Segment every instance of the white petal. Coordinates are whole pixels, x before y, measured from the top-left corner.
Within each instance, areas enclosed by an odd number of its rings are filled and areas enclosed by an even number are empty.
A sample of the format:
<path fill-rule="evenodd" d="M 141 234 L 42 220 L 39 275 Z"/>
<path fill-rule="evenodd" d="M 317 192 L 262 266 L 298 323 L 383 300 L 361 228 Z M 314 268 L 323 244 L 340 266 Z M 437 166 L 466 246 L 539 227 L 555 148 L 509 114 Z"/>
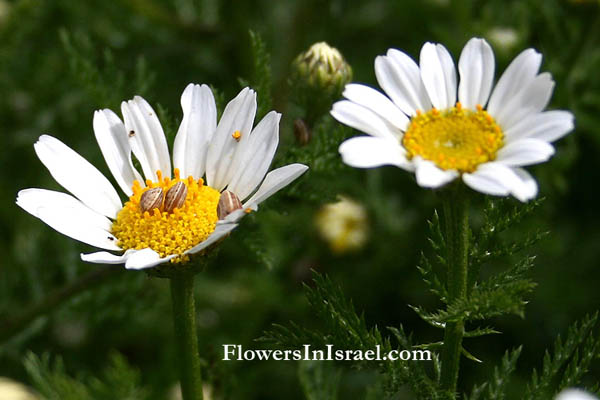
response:
<path fill-rule="evenodd" d="M 131 149 L 128 140 L 127 132 L 123 123 L 115 113 L 108 109 L 95 111 L 93 121 L 93 127 L 96 139 L 109 169 L 120 187 L 127 196 L 133 195 L 132 184 L 136 180 L 144 187 L 144 182 L 137 170 L 133 166 L 131 156 Z"/>
<path fill-rule="evenodd" d="M 521 168 L 512 168 L 512 169 L 520 179 L 523 183 L 523 186 L 519 185 L 514 189 L 519 189 L 514 194 L 518 199 L 522 201 L 526 201 L 533 198 L 537 196 L 538 191 L 538 187 L 537 183 L 530 173 L 525 170 Z"/>
<path fill-rule="evenodd" d="M 124 264 L 130 256 L 133 253 L 139 250 L 130 249 L 121 255 L 115 255 L 106 251 L 84 254 L 80 254 L 81 259 L 85 262 L 101 264 Z"/>
<path fill-rule="evenodd" d="M 235 171 L 227 190 L 231 191 L 237 195 L 242 201 L 252 193 L 263 179 L 268 170 L 278 145 L 279 139 L 279 122 L 282 115 L 272 110 L 264 117 L 254 129 L 245 143 L 242 143 L 234 159 L 234 164 L 231 168 Z"/>
<path fill-rule="evenodd" d="M 393 165 L 410 171 L 414 170 L 413 164 L 406 158 L 406 153 L 403 147 L 395 140 L 364 136 L 362 137 L 354 137 L 343 142 L 339 147 L 339 151 L 342 156 L 343 162 L 350 166 L 358 168 L 371 168 L 386 165 Z"/>
<path fill-rule="evenodd" d="M 551 97 L 554 86 L 554 82 L 549 73 L 542 73 L 533 79 L 530 84 L 519 92 L 505 105 L 499 110 L 497 114 L 492 115 L 504 130 L 509 130 L 512 126 L 530 115 L 536 114 L 542 111 L 548 104 Z"/>
<path fill-rule="evenodd" d="M 345 100 L 334 103 L 330 113 L 335 119 L 344 124 L 375 137 L 386 138 L 394 140 L 398 140 L 401 134 L 399 130 L 377 114 L 369 109 L 351 101 Z"/>
<path fill-rule="evenodd" d="M 179 169 L 182 177 L 192 176 L 197 179 L 203 176 L 205 170 L 208 147 L 216 129 L 217 113 L 214 97 L 210 88 L 206 85 L 199 85 L 190 83 L 184 91 L 181 97 L 181 104 L 183 111 L 183 118 L 174 142 L 173 159 L 174 167 Z"/>
<path fill-rule="evenodd" d="M 552 145 L 542 140 L 530 138 L 525 138 L 508 143 L 497 152 L 497 162 L 509 166 L 522 166 L 540 163 L 548 160 L 554 153 L 554 149 Z"/>
<path fill-rule="evenodd" d="M 514 169 L 496 162 L 481 164 L 476 171 L 470 174 L 463 174 L 463 181 L 472 188 L 483 193 L 502 196 L 510 194 L 514 195 L 519 200 L 524 202 L 534 197 L 537 193 L 537 185 L 531 176 L 525 171 L 521 169 Z"/>
<path fill-rule="evenodd" d="M 167 262 L 178 255 L 171 255 L 164 258 L 161 258 L 159 254 L 150 248 L 146 248 L 141 250 L 136 251 L 129 255 L 126 261 L 125 266 L 126 269 L 133 269 L 138 270 L 143 269 L 150 268 L 163 263 Z"/>
<path fill-rule="evenodd" d="M 509 195 L 509 191 L 502 183 L 498 176 L 492 172 L 480 167 L 474 173 L 464 173 L 462 176 L 463 182 L 472 189 L 481 193 L 498 196 L 505 196 Z"/>
<path fill-rule="evenodd" d="M 214 232 L 204 241 L 190 249 L 184 252 L 184 254 L 194 254 L 199 252 L 203 250 L 209 246 L 215 243 L 230 233 L 234 229 L 239 225 L 236 224 L 229 223 L 225 224 L 217 225 Z"/>
<path fill-rule="evenodd" d="M 230 181 L 233 174 L 231 168 L 237 148 L 244 141 L 246 141 L 251 130 L 256 111 L 256 95 L 254 91 L 248 88 L 244 88 L 234 99 L 227 104 L 212 140 L 209 146 L 207 157 L 206 176 L 208 185 L 220 191 L 224 189 Z M 239 131 L 241 134 L 239 141 L 232 136 L 235 131 Z"/>
<path fill-rule="evenodd" d="M 296 179 L 306 171 L 308 167 L 302 164 L 295 163 L 281 167 L 270 172 L 266 176 L 260 187 L 254 195 L 243 204 L 244 208 L 252 207 L 261 203 L 276 192 L 289 184 Z"/>
<path fill-rule="evenodd" d="M 458 91 L 459 93 L 459 100 L 463 106 L 474 110 L 477 105 L 485 106 L 489 97 L 493 82 L 495 66 L 494 54 L 489 44 L 484 39 L 472 38 L 465 46 L 460 56 L 459 63 L 460 82 Z"/>
<path fill-rule="evenodd" d="M 344 89 L 343 96 L 352 102 L 360 105 L 379 115 L 389 123 L 398 129 L 404 131 L 407 127 L 409 123 L 408 117 L 387 97 L 378 91 L 365 85 L 357 84 L 347 84 Z"/>
<path fill-rule="evenodd" d="M 42 135 L 34 146 L 35 151 L 41 161 L 48 169 L 55 180 L 89 207 L 98 212 L 111 218 L 115 218 L 122 205 L 117 193 L 109 181 L 91 164 L 77 153 L 56 138 L 46 135 Z"/>
<path fill-rule="evenodd" d="M 523 138 L 533 138 L 551 142 L 559 139 L 574 129 L 574 115 L 568 111 L 556 110 L 534 114 L 516 123 L 509 129 L 504 132 L 505 137 L 511 141 Z"/>
<path fill-rule="evenodd" d="M 416 170 L 416 176 L 417 182 L 421 187 L 436 188 L 440 187 L 455 179 L 458 175 L 457 171 L 453 170 L 443 170 L 439 168 L 431 161 L 422 159 L 423 158 L 417 156 L 414 159 Z"/>
<path fill-rule="evenodd" d="M 407 115 L 416 115 L 416 110 L 426 111 L 431 108 L 431 104 L 421 78 L 419 68 L 415 62 L 410 57 L 396 49 L 389 49 L 386 56 L 378 56 L 375 60 L 375 70 L 377 79 L 379 84 L 398 107 Z"/>
<path fill-rule="evenodd" d="M 569 388 L 560 392 L 554 400 L 598 400 L 598 398 L 587 392 L 579 389 Z"/>
<path fill-rule="evenodd" d="M 217 223 L 218 225 L 225 224 L 235 223 L 242 219 L 247 213 L 247 209 L 241 208 L 243 209 L 239 209 L 235 210 L 226 216 L 223 220 L 219 220 Z M 250 207 L 251 210 L 256 210 L 257 206 L 255 205 L 254 207 Z"/>
<path fill-rule="evenodd" d="M 90 245 L 109 250 L 121 250 L 117 245 L 117 240 L 110 232 L 112 223 L 108 218 L 92 210 L 75 198 L 65 193 L 42 189 L 27 189 L 19 191 L 16 203 L 27 212 L 38 218 L 57 231 L 74 239 Z"/>
<path fill-rule="evenodd" d="M 451 56 L 445 47 L 440 44 L 427 43 L 421 48 L 420 59 L 420 72 L 422 80 L 433 106 L 438 109 L 445 109 L 453 106 L 456 102 L 457 81 L 456 70 Z"/>
<path fill-rule="evenodd" d="M 157 178 L 156 170 L 160 170 L 164 176 L 171 177 L 171 169 L 170 160 L 166 138 L 161 125 L 154 111 L 148 103 L 141 96 L 135 96 L 134 99 L 127 102 L 122 102 L 121 107 L 124 119 L 125 126 L 128 133 L 129 141 L 134 154 L 141 164 L 144 174 L 146 178 L 156 182 Z"/>
<path fill-rule="evenodd" d="M 490 114 L 495 117 L 500 109 L 508 103 L 523 87 L 528 86 L 535 77 L 541 65 L 542 56 L 533 49 L 527 49 L 518 55 L 505 70 L 495 87 L 490 97 L 487 109 Z"/>

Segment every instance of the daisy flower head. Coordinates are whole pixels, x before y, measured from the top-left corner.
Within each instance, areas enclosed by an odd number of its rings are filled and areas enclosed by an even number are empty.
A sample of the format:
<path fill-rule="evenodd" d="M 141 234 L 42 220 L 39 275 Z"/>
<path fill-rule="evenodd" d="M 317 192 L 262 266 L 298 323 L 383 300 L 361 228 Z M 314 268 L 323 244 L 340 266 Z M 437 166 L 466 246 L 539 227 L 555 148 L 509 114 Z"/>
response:
<path fill-rule="evenodd" d="M 506 69 L 494 87 L 495 58 L 490 46 L 484 39 L 472 38 L 463 49 L 458 62 L 458 75 L 452 57 L 442 44 L 427 43 L 422 47 L 418 64 L 403 52 L 393 49 L 375 59 L 376 78 L 386 95 L 365 85 L 347 84 L 342 95 L 347 99 L 334 104 L 330 114 L 339 121 L 371 136 L 354 137 L 341 144 L 339 150 L 345 163 L 353 167 L 364 168 L 393 165 L 415 173 L 417 182 L 421 187 L 438 188 L 456 179 L 461 179 L 467 186 L 482 193 L 501 196 L 512 195 L 521 201 L 526 201 L 536 196 L 538 189 L 536 181 L 523 167 L 546 161 L 554 154 L 552 143 L 574 129 L 574 117 L 570 112 L 560 110 L 544 111 L 550 100 L 555 83 L 548 72 L 538 73 L 542 59 L 542 55 L 530 48 L 519 54 Z"/>
<path fill-rule="evenodd" d="M 77 153 L 59 140 L 49 135 L 42 135 L 34 146 L 35 152 L 57 182 L 71 194 L 42 189 L 26 189 L 19 192 L 16 201 L 18 205 L 59 232 L 74 239 L 105 250 L 121 252 L 117 254 L 104 251 L 80 255 L 85 262 L 109 264 L 124 264 L 127 269 L 151 268 L 166 262 L 177 263 L 188 261 L 190 256 L 202 252 L 231 232 L 243 216 L 256 209 L 260 203 L 304 173 L 308 167 L 301 164 L 290 164 L 267 173 L 278 144 L 280 114 L 272 110 L 253 128 L 257 105 L 255 92 L 247 87 L 227 104 L 218 123 L 215 101 L 211 89 L 205 85 L 189 84 L 181 96 L 183 115 L 173 146 L 173 171 L 166 139 L 160 123 L 152 107 L 139 95 L 121 104 L 123 121 L 110 109 L 95 111 L 93 121 L 94 133 L 106 163 L 120 189 L 128 198 L 124 205 L 115 188 L 101 172 Z M 139 163 L 141 172 L 133 166 L 132 152 Z"/>

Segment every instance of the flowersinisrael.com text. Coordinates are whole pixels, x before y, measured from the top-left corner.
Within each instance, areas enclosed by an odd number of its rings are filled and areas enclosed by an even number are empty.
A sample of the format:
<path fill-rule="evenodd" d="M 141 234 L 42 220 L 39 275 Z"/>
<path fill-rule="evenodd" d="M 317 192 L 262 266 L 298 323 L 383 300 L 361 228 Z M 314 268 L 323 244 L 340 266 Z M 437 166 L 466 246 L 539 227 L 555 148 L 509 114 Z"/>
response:
<path fill-rule="evenodd" d="M 281 361 L 299 360 L 316 361 L 330 361 L 334 360 L 339 361 L 396 361 L 400 360 L 405 361 L 432 361 L 432 355 L 430 351 L 417 349 L 409 350 L 392 350 L 388 352 L 382 352 L 381 348 L 378 344 L 375 349 L 365 350 L 349 350 L 335 349 L 333 345 L 327 344 L 323 350 L 312 350 L 311 345 L 306 344 L 300 349 L 275 350 L 271 349 L 243 349 L 242 345 L 230 344 L 225 344 L 223 347 L 223 360 L 226 361 L 234 360 L 239 361 L 266 361 L 270 360 Z"/>

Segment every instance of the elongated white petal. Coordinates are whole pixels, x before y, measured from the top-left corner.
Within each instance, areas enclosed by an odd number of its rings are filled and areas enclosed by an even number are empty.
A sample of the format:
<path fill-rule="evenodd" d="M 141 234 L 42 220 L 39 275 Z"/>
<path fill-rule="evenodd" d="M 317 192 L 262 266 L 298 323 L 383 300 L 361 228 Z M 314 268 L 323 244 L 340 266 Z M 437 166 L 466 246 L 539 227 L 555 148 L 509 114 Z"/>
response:
<path fill-rule="evenodd" d="M 462 178 L 463 182 L 472 189 L 481 193 L 497 196 L 507 196 L 510 192 L 502 183 L 501 179 L 491 171 L 486 170 L 480 167 L 474 173 L 463 173 Z"/>
<path fill-rule="evenodd" d="M 548 160 L 554 153 L 554 149 L 552 145 L 542 140 L 530 138 L 525 138 L 508 143 L 497 152 L 497 162 L 509 166 L 525 166 L 540 163 Z"/>
<path fill-rule="evenodd" d="M 415 157 L 414 161 L 416 169 L 416 176 L 417 182 L 420 186 L 430 188 L 437 188 L 446 184 L 455 179 L 458 175 L 457 171 L 453 170 L 443 170 L 439 168 L 431 161 L 422 159 L 421 157 Z"/>
<path fill-rule="evenodd" d="M 533 79 L 529 85 L 520 91 L 505 105 L 499 110 L 497 114 L 492 115 L 504 130 L 508 130 L 514 125 L 528 116 L 541 112 L 548 104 L 551 97 L 554 86 L 554 82 L 549 73 L 542 73 Z"/>
<path fill-rule="evenodd" d="M 526 49 L 517 56 L 506 69 L 500 78 L 491 95 L 488 104 L 487 109 L 490 114 L 495 117 L 502 108 L 511 101 L 514 96 L 525 87 L 530 85 L 532 81 L 535 77 L 541 65 L 542 56 L 533 49 Z"/>
<path fill-rule="evenodd" d="M 406 114 L 411 116 L 415 115 L 417 110 L 426 111 L 431 108 L 431 104 L 420 76 L 419 66 L 407 55 L 395 49 L 389 49 L 386 56 L 378 56 L 375 61 L 375 70 L 377 79 L 379 84 L 398 107 Z"/>
<path fill-rule="evenodd" d="M 440 44 L 427 43 L 421 48 L 420 59 L 420 72 L 422 80 L 433 106 L 438 109 L 445 109 L 453 106 L 456 102 L 457 81 L 456 70 L 451 56 L 445 47 Z"/>
<path fill-rule="evenodd" d="M 521 169 L 514 169 L 497 162 L 491 162 L 478 166 L 476 171 L 470 174 L 463 174 L 463 181 L 472 188 L 483 193 L 494 195 L 506 195 L 511 194 L 519 200 L 523 202 L 527 201 L 532 198 L 537 194 L 537 185 L 531 176 L 525 171 Z"/>
<path fill-rule="evenodd" d="M 365 85 L 357 84 L 347 84 L 344 89 L 343 96 L 352 102 L 362 106 L 377 114 L 399 130 L 404 131 L 407 127 L 409 123 L 408 117 L 387 97 L 378 91 Z"/>
<path fill-rule="evenodd" d="M 364 136 L 351 138 L 343 142 L 340 146 L 339 151 L 342 156 L 343 162 L 350 166 L 360 168 L 369 168 L 378 167 L 384 165 L 391 165 L 399 167 L 409 171 L 414 170 L 413 164 L 406 158 L 406 152 L 400 145 L 397 140 Z"/>
<path fill-rule="evenodd" d="M 402 133 L 396 128 L 374 112 L 356 103 L 346 100 L 344 100 L 334 103 L 330 114 L 338 121 L 346 125 L 375 137 L 386 138 L 397 141 Z"/>
<path fill-rule="evenodd" d="M 239 145 L 247 140 L 251 130 L 256 111 L 256 95 L 254 91 L 248 88 L 244 88 L 234 99 L 227 104 L 212 140 L 209 146 L 207 157 L 206 176 L 208 185 L 220 191 L 224 189 L 230 181 L 233 174 L 231 168 L 234 158 L 235 153 Z M 232 135 L 238 130 L 241 136 L 236 140 Z"/>
<path fill-rule="evenodd" d="M 238 226 L 237 224 L 229 223 L 225 224 L 217 225 L 214 232 L 205 240 L 199 244 L 188 250 L 183 253 L 186 254 L 194 254 L 199 252 L 203 250 L 211 245 L 215 243 L 227 235 L 234 229 Z"/>
<path fill-rule="evenodd" d="M 217 118 L 216 104 L 211 89 L 206 85 L 199 85 L 190 83 L 184 91 L 181 97 L 181 104 L 183 111 L 183 118 L 174 142 L 173 157 L 174 167 L 179 169 L 182 177 L 192 176 L 197 179 L 204 175 L 206 164 L 206 156 L 210 142 L 216 130 Z"/>
<path fill-rule="evenodd" d="M 458 92 L 459 101 L 464 106 L 470 109 L 475 109 L 476 105 L 485 106 L 489 97 L 493 82 L 495 66 L 495 61 L 493 52 L 490 46 L 485 40 L 477 38 L 472 38 L 465 46 L 460 56 L 459 63 L 460 82 Z"/>
<path fill-rule="evenodd" d="M 124 264 L 131 255 L 133 253 L 137 252 L 138 250 L 130 249 L 120 255 L 116 255 L 105 251 L 85 254 L 80 254 L 81 259 L 85 262 L 101 264 Z"/>
<path fill-rule="evenodd" d="M 99 213 L 114 219 L 122 205 L 117 193 L 107 178 L 86 160 L 59 140 L 47 135 L 42 135 L 34 146 L 35 152 L 57 182 L 88 206 Z"/>
<path fill-rule="evenodd" d="M 296 179 L 306 171 L 308 167 L 302 164 L 295 163 L 281 167 L 270 172 L 266 176 L 260 187 L 254 195 L 243 204 L 243 208 L 251 207 L 259 204 L 278 191 L 289 184 Z"/>
<path fill-rule="evenodd" d="M 172 255 L 162 258 L 161 258 L 159 254 L 150 248 L 146 248 L 141 250 L 136 251 L 130 254 L 125 263 L 125 268 L 137 270 L 150 268 L 169 261 L 178 255 Z"/>
<path fill-rule="evenodd" d="M 523 184 L 517 186 L 518 192 L 512 193 L 521 201 L 527 201 L 537 196 L 538 190 L 538 186 L 536 181 L 531 175 L 531 174 L 524 169 L 520 168 L 512 168 L 513 172 L 519 177 Z"/>
<path fill-rule="evenodd" d="M 130 197 L 133 193 L 132 186 L 134 181 L 138 180 L 143 187 L 144 182 L 137 170 L 133 166 L 131 156 L 131 148 L 129 144 L 126 130 L 124 124 L 116 114 L 108 109 L 95 111 L 93 121 L 93 127 L 96 139 L 109 169 L 123 192 Z"/>
<path fill-rule="evenodd" d="M 533 138 L 551 142 L 559 139 L 574 129 L 574 117 L 571 112 L 560 110 L 553 110 L 534 114 L 516 123 L 509 129 L 503 132 L 505 136 L 508 140 L 512 141 L 524 138 Z"/>
<path fill-rule="evenodd" d="M 16 203 L 27 212 L 38 218 L 57 231 L 74 239 L 90 245 L 109 250 L 120 250 L 117 244 L 117 239 L 109 232 L 112 224 L 108 218 L 94 211 L 72 196 L 65 193 L 42 189 L 27 189 L 19 191 Z"/>
<path fill-rule="evenodd" d="M 279 139 L 279 122 L 282 115 L 274 111 L 270 111 L 259 123 L 254 129 L 250 135 L 249 139 L 240 148 L 236 154 L 232 168 L 235 172 L 227 188 L 231 192 L 235 193 L 238 197 L 242 201 L 252 193 L 263 179 L 268 170 L 278 145 Z"/>
<path fill-rule="evenodd" d="M 153 181 L 157 181 L 157 176 L 156 171 L 161 170 L 163 176 L 171 176 L 171 170 L 170 159 L 166 139 L 161 125 L 154 111 L 148 103 L 141 96 L 135 96 L 134 99 L 127 102 L 122 102 L 121 107 L 124 119 L 124 123 L 128 134 L 130 145 L 134 154 L 141 164 L 145 178 Z"/>

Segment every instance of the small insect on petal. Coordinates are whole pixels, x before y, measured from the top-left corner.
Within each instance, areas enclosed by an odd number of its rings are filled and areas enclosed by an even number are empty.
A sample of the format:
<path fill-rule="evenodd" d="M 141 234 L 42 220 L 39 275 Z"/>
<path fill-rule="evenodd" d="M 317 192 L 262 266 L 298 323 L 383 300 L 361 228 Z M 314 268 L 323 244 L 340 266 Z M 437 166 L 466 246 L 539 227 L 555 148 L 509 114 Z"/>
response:
<path fill-rule="evenodd" d="M 238 130 L 237 130 L 233 132 L 232 137 L 237 141 L 235 142 L 239 142 L 241 138 L 241 136 L 242 136 L 240 131 Z"/>
<path fill-rule="evenodd" d="M 170 213 L 176 208 L 182 207 L 185 202 L 188 190 L 188 189 L 184 182 L 180 181 L 170 188 L 167 192 L 165 197 L 164 206 L 164 211 Z"/>
<path fill-rule="evenodd" d="M 156 188 L 150 189 L 144 192 L 141 197 L 140 202 L 140 208 L 142 212 L 150 211 L 155 208 L 160 208 L 162 204 L 163 200 L 163 192 L 162 188 L 158 187 Z"/>
<path fill-rule="evenodd" d="M 221 193 L 221 194 L 217 208 L 217 212 L 219 220 L 221 220 L 234 211 L 243 207 L 237 195 L 230 191 L 226 190 Z"/>

